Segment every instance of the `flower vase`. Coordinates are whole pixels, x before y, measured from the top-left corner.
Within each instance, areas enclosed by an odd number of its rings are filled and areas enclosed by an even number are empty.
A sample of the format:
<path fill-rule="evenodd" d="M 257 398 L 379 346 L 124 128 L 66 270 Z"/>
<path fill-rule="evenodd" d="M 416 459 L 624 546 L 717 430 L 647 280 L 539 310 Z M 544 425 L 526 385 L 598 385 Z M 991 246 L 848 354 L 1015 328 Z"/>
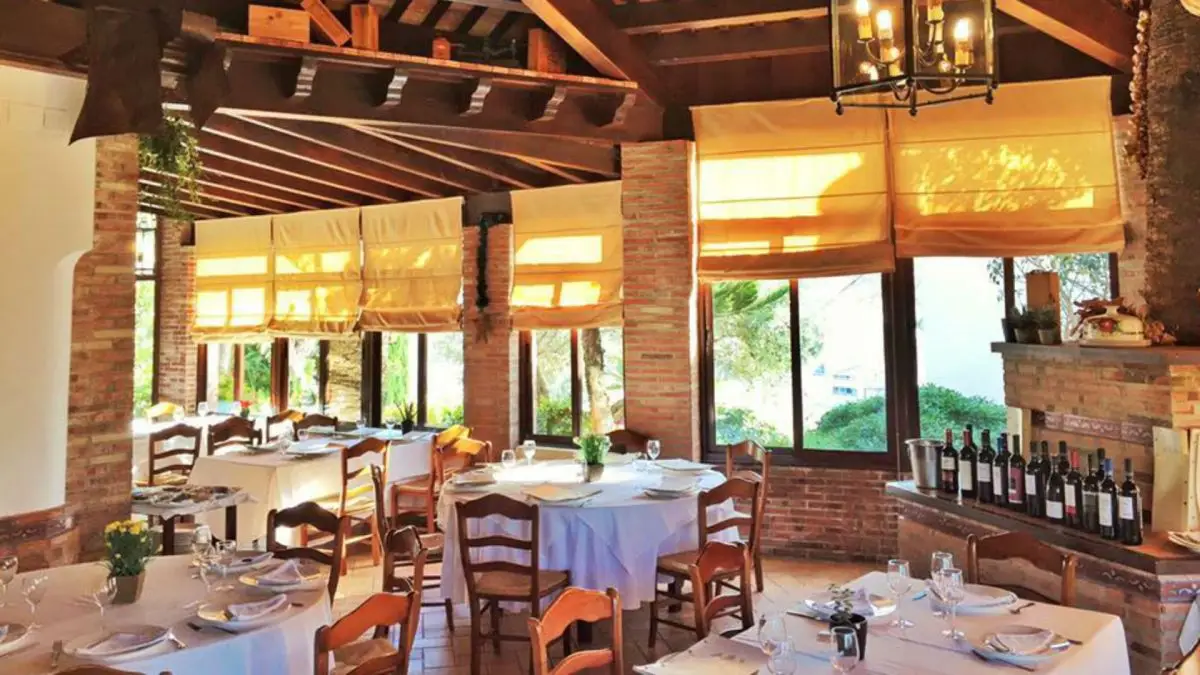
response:
<path fill-rule="evenodd" d="M 413 430 L 414 426 L 414 422 L 410 420 L 408 421 L 402 421 L 400 424 L 400 428 L 403 434 L 408 434 Z"/>
<path fill-rule="evenodd" d="M 135 576 L 117 576 L 113 577 L 116 584 L 116 593 L 112 600 L 113 604 L 134 604 L 139 600 L 142 592 L 145 574 L 144 572 Z"/>
<path fill-rule="evenodd" d="M 600 480 L 603 474 L 605 468 L 604 464 L 587 464 L 585 470 L 585 482 L 596 482 Z"/>

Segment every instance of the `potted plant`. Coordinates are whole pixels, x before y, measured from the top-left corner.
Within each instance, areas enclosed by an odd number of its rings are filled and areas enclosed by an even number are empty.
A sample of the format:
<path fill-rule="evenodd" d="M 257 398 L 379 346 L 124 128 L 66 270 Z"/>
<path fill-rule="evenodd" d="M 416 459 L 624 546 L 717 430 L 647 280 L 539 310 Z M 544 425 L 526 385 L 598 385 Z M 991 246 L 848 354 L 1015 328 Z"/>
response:
<path fill-rule="evenodd" d="M 1032 311 L 1032 313 L 1038 336 L 1038 342 L 1043 345 L 1054 345 L 1059 343 L 1059 325 L 1056 308 L 1052 307 L 1046 307 Z"/>
<path fill-rule="evenodd" d="M 1015 337 L 1017 342 L 1021 344 L 1037 344 L 1037 339 L 1036 324 L 1032 312 L 1026 308 L 1018 311 L 1014 310 L 1013 317 L 1009 319 L 1013 327 Z"/>
<path fill-rule="evenodd" d="M 853 612 L 853 600 L 855 592 L 851 589 L 831 583 L 829 587 L 835 610 L 829 618 L 829 627 L 844 626 L 852 627 L 856 632 L 859 645 L 859 655 L 861 661 L 865 657 L 868 628 L 867 618 Z"/>
<path fill-rule="evenodd" d="M 406 402 L 400 406 L 400 425 L 402 433 L 406 434 L 412 431 L 415 426 L 417 415 L 417 408 L 415 404 L 411 402 Z"/>
<path fill-rule="evenodd" d="M 605 457 L 611 446 L 610 439 L 605 435 L 587 433 L 573 440 L 579 447 L 579 458 L 585 465 L 585 482 L 592 482 L 600 479 L 603 473 Z"/>
<path fill-rule="evenodd" d="M 132 604 L 140 598 L 144 580 L 146 565 L 153 553 L 149 529 L 144 521 L 127 520 L 110 522 L 104 532 L 106 556 L 105 564 L 109 571 L 109 576 L 116 583 L 116 593 L 113 599 L 113 604 Z"/>
<path fill-rule="evenodd" d="M 1019 322 L 1019 318 L 1020 312 L 1014 308 L 1002 320 L 1002 327 L 1005 343 L 1017 343 L 1015 331 L 1015 327 Z"/>
<path fill-rule="evenodd" d="M 239 409 L 239 416 L 245 419 L 249 419 L 250 415 L 251 405 L 251 401 L 247 400 L 242 400 L 237 402 Z"/>

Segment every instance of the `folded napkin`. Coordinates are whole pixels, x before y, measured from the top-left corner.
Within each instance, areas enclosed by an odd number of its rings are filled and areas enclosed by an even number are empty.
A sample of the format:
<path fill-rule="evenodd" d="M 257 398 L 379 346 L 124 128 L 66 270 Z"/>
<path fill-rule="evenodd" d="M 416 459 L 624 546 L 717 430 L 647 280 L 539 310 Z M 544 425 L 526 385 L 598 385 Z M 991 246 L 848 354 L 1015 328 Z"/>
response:
<path fill-rule="evenodd" d="M 676 471 L 691 472 L 695 472 L 706 471 L 710 469 L 708 465 L 677 458 L 658 460 L 657 464 L 664 469 Z"/>
<path fill-rule="evenodd" d="M 294 560 L 286 560 L 281 564 L 257 577 L 260 582 L 272 585 L 284 585 L 301 583 L 306 580 L 300 569 L 298 561 Z"/>
<path fill-rule="evenodd" d="M 600 493 L 600 489 L 595 488 L 570 487 L 547 484 L 543 484 L 524 489 L 525 494 L 541 501 L 553 503 L 585 499 Z"/>
<path fill-rule="evenodd" d="M 110 656 L 133 650 L 143 646 L 147 646 L 154 641 L 156 636 L 149 634 L 145 631 L 116 631 L 77 651 L 80 655 L 101 657 Z"/>
<path fill-rule="evenodd" d="M 312 426 L 307 429 L 309 434 L 313 434 L 330 435 L 334 434 L 336 430 L 333 426 Z"/>
<path fill-rule="evenodd" d="M 283 448 L 285 443 L 284 439 L 280 438 L 269 442 L 254 446 L 255 448 L 265 450 L 279 450 Z"/>
<path fill-rule="evenodd" d="M 1011 594 L 1006 593 L 998 595 L 983 593 L 973 590 L 968 586 L 964 588 L 964 596 L 960 606 L 975 607 L 993 607 L 1011 604 L 1012 600 Z"/>
<path fill-rule="evenodd" d="M 675 476 L 663 476 L 659 484 L 655 489 L 665 492 L 686 492 L 695 489 L 699 482 L 694 478 Z"/>
<path fill-rule="evenodd" d="M 991 641 L 1003 651 L 1018 656 L 1024 656 L 1042 653 L 1053 644 L 1055 635 L 1052 631 L 1046 630 L 1033 632 L 1013 633 L 1002 632 L 995 634 Z"/>
<path fill-rule="evenodd" d="M 286 605 L 289 601 L 288 596 L 281 594 L 266 600 L 234 604 L 229 605 L 226 610 L 233 621 L 251 621 L 267 615 Z"/>

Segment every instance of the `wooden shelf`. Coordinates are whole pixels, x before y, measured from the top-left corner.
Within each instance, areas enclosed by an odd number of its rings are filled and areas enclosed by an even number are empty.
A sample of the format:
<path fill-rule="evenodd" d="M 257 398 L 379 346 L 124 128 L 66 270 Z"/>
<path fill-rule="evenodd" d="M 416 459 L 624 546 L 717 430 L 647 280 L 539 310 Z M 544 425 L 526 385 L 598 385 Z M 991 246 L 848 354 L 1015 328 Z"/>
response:
<path fill-rule="evenodd" d="M 1049 359 L 1053 360 L 1170 365 L 1200 365 L 1200 347 L 1160 346 L 1141 348 L 1096 347 L 1083 347 L 1073 344 L 1067 344 L 1051 346 L 995 342 L 991 344 L 991 351 L 1006 356 Z"/>

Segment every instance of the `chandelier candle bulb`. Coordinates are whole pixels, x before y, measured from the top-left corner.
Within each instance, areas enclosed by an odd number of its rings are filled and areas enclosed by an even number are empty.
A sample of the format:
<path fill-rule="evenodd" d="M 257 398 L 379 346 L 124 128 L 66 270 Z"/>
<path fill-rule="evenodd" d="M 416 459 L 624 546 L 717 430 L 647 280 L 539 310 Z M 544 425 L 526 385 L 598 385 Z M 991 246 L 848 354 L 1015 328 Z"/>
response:
<path fill-rule="evenodd" d="M 883 9 L 876 14 L 876 22 L 879 40 L 886 51 L 891 49 L 890 41 L 894 38 L 892 15 L 890 10 Z"/>
<path fill-rule="evenodd" d="M 930 23 L 938 23 L 944 20 L 943 0 L 928 0 L 927 5 L 927 21 Z"/>
<path fill-rule="evenodd" d="M 870 10 L 870 5 L 868 0 L 857 0 L 855 7 L 857 16 L 858 38 L 861 41 L 869 41 L 873 39 L 873 33 Z"/>
<path fill-rule="evenodd" d="M 955 60 L 955 67 L 966 68 L 971 66 L 973 62 L 973 42 L 971 38 L 971 29 L 969 20 L 964 18 L 957 21 L 954 27 L 953 36 L 956 43 Z"/>

